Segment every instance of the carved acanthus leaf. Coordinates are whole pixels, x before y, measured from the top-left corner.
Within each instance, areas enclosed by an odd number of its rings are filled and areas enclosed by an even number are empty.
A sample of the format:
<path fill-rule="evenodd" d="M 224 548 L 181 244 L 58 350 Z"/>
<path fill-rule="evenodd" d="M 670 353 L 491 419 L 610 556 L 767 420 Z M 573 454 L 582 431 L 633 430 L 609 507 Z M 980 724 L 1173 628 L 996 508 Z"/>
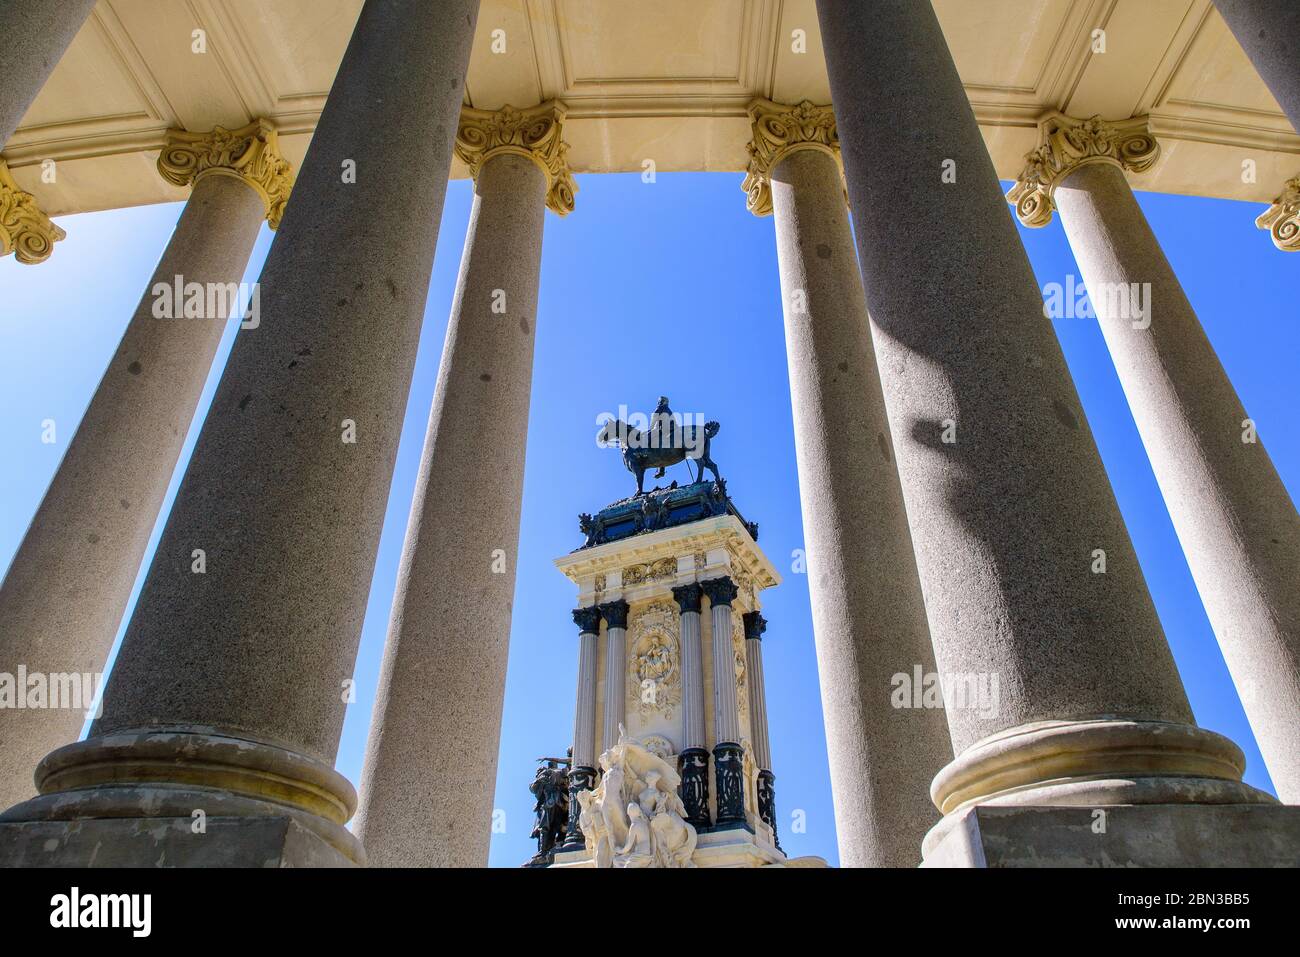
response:
<path fill-rule="evenodd" d="M 196 133 L 175 129 L 169 131 L 158 161 L 158 169 L 163 178 L 178 186 L 192 185 L 205 175 L 229 175 L 240 179 L 256 191 L 263 200 L 268 222 L 272 229 L 278 228 L 293 185 L 292 166 L 279 152 L 278 135 L 269 120 L 259 119 L 235 131 L 217 125 L 210 132 Z"/>
<path fill-rule="evenodd" d="M 1300 252 L 1300 175 L 1287 181 L 1281 193 L 1267 210 L 1256 219 L 1257 228 L 1268 230 L 1275 245 L 1279 250 L 1286 252 Z"/>
<path fill-rule="evenodd" d="M 65 231 L 54 224 L 39 207 L 34 196 L 18 187 L 4 162 L 0 159 L 0 256 L 13 252 L 20 263 L 31 265 L 43 262 L 51 255 L 54 243 L 67 237 Z"/>
<path fill-rule="evenodd" d="M 1150 132 L 1146 116 L 1111 123 L 1095 116 L 1083 121 L 1054 112 L 1039 122 L 1041 145 L 1026 155 L 1026 166 L 1006 198 L 1015 208 L 1017 216 L 1026 227 L 1041 227 L 1049 223 L 1055 207 L 1053 195 L 1059 183 L 1079 166 L 1099 162 L 1110 162 L 1130 172 L 1140 173 L 1149 169 L 1159 156 L 1159 145 Z"/>
<path fill-rule="evenodd" d="M 793 107 L 758 98 L 749 105 L 748 112 L 751 119 L 752 137 L 747 147 L 750 158 L 742 188 L 747 193 L 747 208 L 758 217 L 772 214 L 771 172 L 780 161 L 792 152 L 803 149 L 816 149 L 827 153 L 839 162 L 839 142 L 834 114 L 831 106 L 819 106 L 805 100 Z"/>
<path fill-rule="evenodd" d="M 539 166 L 547 178 L 547 208 L 562 216 L 574 211 L 577 186 L 567 163 L 568 145 L 563 142 L 563 120 L 568 108 L 555 100 L 520 111 L 508 105 L 497 111 L 480 110 L 468 107 L 462 107 L 455 144 L 455 154 L 469 166 L 470 175 L 476 179 L 483 165 L 493 156 L 505 152 L 527 157 Z"/>

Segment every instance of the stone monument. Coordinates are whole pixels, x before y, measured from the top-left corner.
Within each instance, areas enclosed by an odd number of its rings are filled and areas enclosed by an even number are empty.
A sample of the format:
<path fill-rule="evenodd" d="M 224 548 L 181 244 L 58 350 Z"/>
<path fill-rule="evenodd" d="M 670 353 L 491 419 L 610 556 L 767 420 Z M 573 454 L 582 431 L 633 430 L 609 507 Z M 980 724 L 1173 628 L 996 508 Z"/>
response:
<path fill-rule="evenodd" d="M 579 675 L 570 785 L 568 833 L 554 856 L 554 867 L 696 867 L 789 865 L 779 840 L 761 649 L 766 622 L 761 613 L 761 592 L 780 583 L 780 575 L 758 546 L 758 525 L 745 520 L 732 501 L 709 449 L 719 423 L 682 424 L 662 397 L 648 429 L 638 430 L 617 419 L 607 424 L 601 435 L 608 447 L 618 447 L 637 484 L 636 493 L 578 519 L 585 542 L 555 564 L 578 587 Z M 643 490 L 647 470 L 662 479 L 666 469 L 682 462 L 695 469 L 688 484 Z"/>

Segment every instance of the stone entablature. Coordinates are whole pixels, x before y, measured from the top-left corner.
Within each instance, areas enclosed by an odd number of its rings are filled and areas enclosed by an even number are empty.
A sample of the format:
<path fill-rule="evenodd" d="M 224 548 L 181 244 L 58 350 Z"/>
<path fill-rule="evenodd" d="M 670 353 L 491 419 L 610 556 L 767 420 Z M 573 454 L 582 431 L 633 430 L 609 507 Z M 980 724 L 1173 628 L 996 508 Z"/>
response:
<path fill-rule="evenodd" d="M 633 604 L 663 591 L 663 583 L 681 584 L 728 574 L 736 582 L 745 611 L 758 610 L 752 606 L 757 592 L 781 583 L 780 573 L 761 551 L 740 519 L 729 514 L 639 535 L 633 540 L 623 540 L 583 549 L 555 560 L 555 566 L 579 587 L 578 604 L 584 606 L 621 598 Z M 643 579 L 645 569 L 665 570 L 667 559 L 675 560 L 677 567 L 672 579 L 658 574 Z"/>
<path fill-rule="evenodd" d="M 1150 131 L 1147 116 L 1118 121 L 1105 121 L 1096 116 L 1086 119 L 1076 119 L 1053 111 L 1039 121 L 1040 145 L 1027 155 L 1025 167 L 1006 199 L 1015 207 L 1017 216 L 1026 227 L 1040 227 L 1048 224 L 1055 209 L 1053 194 L 1058 185 L 1076 169 L 1091 163 L 1111 163 L 1129 172 L 1142 173 L 1150 169 L 1159 157 L 1160 147 Z"/>

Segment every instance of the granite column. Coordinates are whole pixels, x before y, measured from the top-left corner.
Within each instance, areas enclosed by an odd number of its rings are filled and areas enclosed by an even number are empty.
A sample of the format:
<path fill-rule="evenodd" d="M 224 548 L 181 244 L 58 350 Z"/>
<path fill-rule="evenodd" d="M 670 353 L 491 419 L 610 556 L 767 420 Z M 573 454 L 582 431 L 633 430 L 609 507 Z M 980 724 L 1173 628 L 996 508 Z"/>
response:
<path fill-rule="evenodd" d="M 573 183 L 563 162 L 562 106 L 549 104 L 527 110 L 462 111 L 455 149 L 474 176 L 475 197 L 408 525 L 366 754 L 356 831 L 372 861 L 381 866 L 487 866 L 515 577 L 545 209 L 566 213 L 573 208 Z"/>
<path fill-rule="evenodd" d="M 235 307 L 249 304 L 228 292 L 239 287 L 263 217 L 277 225 L 290 188 L 289 164 L 279 156 L 274 129 L 260 122 L 233 133 L 219 128 L 206 135 L 172 131 L 158 165 L 165 179 L 194 187 L 155 271 L 48 488 L 0 588 L 0 672 L 15 673 L 20 665 L 30 674 L 97 675 L 104 667 L 219 342 Z M 41 757 L 77 739 L 91 690 L 83 688 L 82 708 L 0 709 L 0 810 L 36 794 L 32 775 Z"/>
<path fill-rule="evenodd" d="M 1143 118 L 1113 123 L 1056 116 L 1043 122 L 1044 145 L 1033 152 L 1016 188 L 1009 195 L 1026 226 L 1042 226 L 1057 208 L 1126 397 L 1199 592 L 1279 796 L 1290 804 L 1300 800 L 1300 517 L 1125 178 L 1125 169 L 1140 173 L 1155 162 L 1159 149 Z"/>
<path fill-rule="evenodd" d="M 1196 727 L 1181 682 L 1034 277 L 935 13 L 929 3 L 858 4 L 847 0 L 819 0 L 817 4 L 865 291 L 906 506 L 956 759 L 936 776 L 930 794 L 945 818 L 926 838 L 932 848 L 961 809 L 990 800 L 1022 804 L 1213 803 L 1266 802 L 1272 799 L 1242 784 L 1243 754 L 1230 740 Z M 1098 549 L 1106 553 L 1105 573 L 1095 572 Z"/>
<path fill-rule="evenodd" d="M 851 230 L 838 157 L 838 135 L 832 109 L 807 103 L 789 107 L 761 100 L 750 105 L 753 135 L 746 186 L 752 213 L 774 214 L 810 595 L 840 859 L 845 866 L 910 866 L 918 863 L 921 839 L 939 817 L 927 797 L 931 779 L 953 756 L 942 708 L 898 707 L 893 692 L 896 675 L 934 674 L 934 656 Z"/>
<path fill-rule="evenodd" d="M 363 6 L 315 133 L 289 208 L 260 278 L 261 323 L 239 332 L 106 688 L 103 711 L 88 740 L 51 753 L 37 769 L 41 796 L 6 812 L 1 821 L 191 817 L 288 818 L 340 861 L 364 861 L 361 845 L 343 826 L 356 803 L 352 785 L 333 769 L 416 351 L 478 7 L 476 0 L 370 0 Z M 213 849 L 181 838 L 171 862 Z M 158 851 L 145 843 L 140 862 L 157 863 Z M 259 852 L 230 845 L 227 860 Z M 62 850 L 71 859 L 76 841 L 70 837 Z"/>

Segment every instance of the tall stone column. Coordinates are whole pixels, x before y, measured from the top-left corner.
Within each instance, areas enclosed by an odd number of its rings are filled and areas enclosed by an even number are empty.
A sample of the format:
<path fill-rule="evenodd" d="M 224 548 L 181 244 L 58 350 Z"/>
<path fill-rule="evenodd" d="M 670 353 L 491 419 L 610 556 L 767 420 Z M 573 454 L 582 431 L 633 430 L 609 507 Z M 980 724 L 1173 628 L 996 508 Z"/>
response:
<path fill-rule="evenodd" d="M 0 587 L 0 671 L 15 673 L 20 665 L 30 674 L 70 673 L 89 676 L 103 670 L 215 352 L 239 297 L 227 294 L 240 283 L 264 215 L 276 226 L 291 185 L 289 164 L 279 155 L 275 130 L 262 121 L 232 133 L 219 127 L 204 135 L 172 130 L 159 161 L 160 173 L 172 183 L 194 186 L 173 234 Z M 36 795 L 32 774 L 43 755 L 76 739 L 84 719 L 83 708 L 0 709 L 0 809 Z M 200 315 L 187 315 L 185 297 L 175 292 L 188 286 L 197 297 Z M 217 291 L 209 312 L 208 289 Z"/>
<path fill-rule="evenodd" d="M 750 105 L 753 135 L 746 186 L 749 209 L 757 215 L 774 214 L 810 593 L 840 858 L 844 866 L 912 866 L 918 862 L 921 839 L 939 817 L 927 797 L 931 779 L 953 756 L 943 709 L 895 708 L 892 693 L 894 675 L 934 674 L 934 656 L 850 227 L 839 163 L 838 137 L 832 108 L 806 102 L 791 107 L 760 100 Z"/>
<path fill-rule="evenodd" d="M 456 149 L 474 176 L 475 197 L 401 562 L 366 757 L 356 831 L 373 862 L 382 866 L 487 866 L 514 586 L 545 209 L 548 204 L 562 214 L 572 209 L 572 182 L 563 160 L 562 107 L 550 104 L 523 111 L 462 111 Z"/>
<path fill-rule="evenodd" d="M 713 752 L 716 786 L 716 813 L 714 831 L 746 826 L 744 802 L 744 759 L 740 739 L 738 703 L 732 630 L 732 603 L 739 590 L 730 577 L 720 577 L 699 583 L 709 600 L 711 616 L 715 737 Z"/>
<path fill-rule="evenodd" d="M 0 62 L 3 66 L 4 80 L 0 85 L 0 151 L 5 146 L 93 8 L 95 0 L 9 0 L 0 11 Z M 53 244 L 66 237 L 63 230 L 51 222 L 32 195 L 20 189 L 13 180 L 4 161 L 0 158 L 0 257 L 13 252 L 20 263 L 33 264 L 45 261 L 52 252 Z"/>
<path fill-rule="evenodd" d="M 582 791 L 595 789 L 597 782 L 596 757 L 595 746 L 597 682 L 597 649 L 600 615 L 598 606 L 573 610 L 573 617 L 580 630 L 579 641 L 579 660 L 573 746 L 569 776 L 569 815 L 567 831 L 562 850 L 579 850 L 585 845 L 585 839 L 580 822 L 581 808 L 578 797 Z"/>
<path fill-rule="evenodd" d="M 931 796 L 947 818 L 926 839 L 932 847 L 957 811 L 992 800 L 1019 804 L 1218 803 L 1268 801 L 1269 797 L 1242 784 L 1243 754 L 1230 740 L 1195 727 L 1187 699 L 1033 275 L 934 11 L 928 3 L 859 4 L 848 0 L 818 0 L 818 10 L 873 336 L 939 673 L 954 705 L 946 710 L 956 758 L 932 782 Z M 1092 573 L 1097 548 L 1106 551 L 1105 574 Z"/>
<path fill-rule="evenodd" d="M 604 708 L 602 723 L 602 748 L 609 749 L 618 742 L 626 708 L 626 630 L 629 607 L 626 601 L 620 599 L 598 606 L 606 625 L 606 662 Z"/>
<path fill-rule="evenodd" d="M 420 329 L 478 6 L 476 1 L 372 0 L 364 5 L 336 76 L 286 215 L 261 276 L 261 324 L 238 335 L 106 688 L 103 713 L 88 740 L 51 753 L 37 771 L 42 796 L 4 813 L 0 821 L 101 818 L 219 816 L 292 818 L 346 859 L 364 860 L 362 847 L 343 826 L 356 803 L 352 786 L 333 769 Z"/>
<path fill-rule="evenodd" d="M 700 832 L 711 827 L 709 803 L 708 754 L 705 721 L 704 683 L 700 616 L 703 591 L 698 582 L 675 587 L 671 590 L 680 610 L 682 708 L 683 740 L 679 743 L 678 770 L 681 777 L 680 794 L 686 810 L 686 817 Z"/>
<path fill-rule="evenodd" d="M 1025 225 L 1044 226 L 1058 208 L 1120 380 L 1190 568 L 1278 793 L 1287 803 L 1300 803 L 1300 525 L 1294 505 L 1127 183 L 1124 171 L 1142 172 L 1157 160 L 1158 147 L 1143 118 L 1113 123 L 1054 115 L 1042 122 L 1044 144 L 1032 153 L 1016 187 L 1008 195 Z"/>
<path fill-rule="evenodd" d="M 762 655 L 762 637 L 768 623 L 758 611 L 746 613 L 743 617 L 746 651 L 746 671 L 749 687 L 750 723 L 756 762 L 759 766 L 757 788 L 759 817 L 772 829 L 774 840 L 777 840 L 777 825 L 775 807 L 775 777 L 772 767 Z"/>
<path fill-rule="evenodd" d="M 1296 130 L 1300 133 L 1300 71 L 1296 64 L 1300 43 L 1300 5 L 1291 0 L 1214 0 L 1214 5 Z M 1300 174 L 1287 181 L 1269 209 L 1255 220 L 1257 227 L 1268 230 L 1276 247 L 1285 252 L 1300 252 Z"/>
<path fill-rule="evenodd" d="M 4 65 L 4 82 L 0 86 L 0 150 L 7 143 L 90 13 L 96 0 L 8 0 L 0 12 L 0 64 Z"/>
<path fill-rule="evenodd" d="M 1291 0 L 1213 0 L 1214 5 L 1296 130 L 1300 132 L 1300 71 L 1296 67 L 1297 52 L 1300 48 L 1300 6 Z"/>

